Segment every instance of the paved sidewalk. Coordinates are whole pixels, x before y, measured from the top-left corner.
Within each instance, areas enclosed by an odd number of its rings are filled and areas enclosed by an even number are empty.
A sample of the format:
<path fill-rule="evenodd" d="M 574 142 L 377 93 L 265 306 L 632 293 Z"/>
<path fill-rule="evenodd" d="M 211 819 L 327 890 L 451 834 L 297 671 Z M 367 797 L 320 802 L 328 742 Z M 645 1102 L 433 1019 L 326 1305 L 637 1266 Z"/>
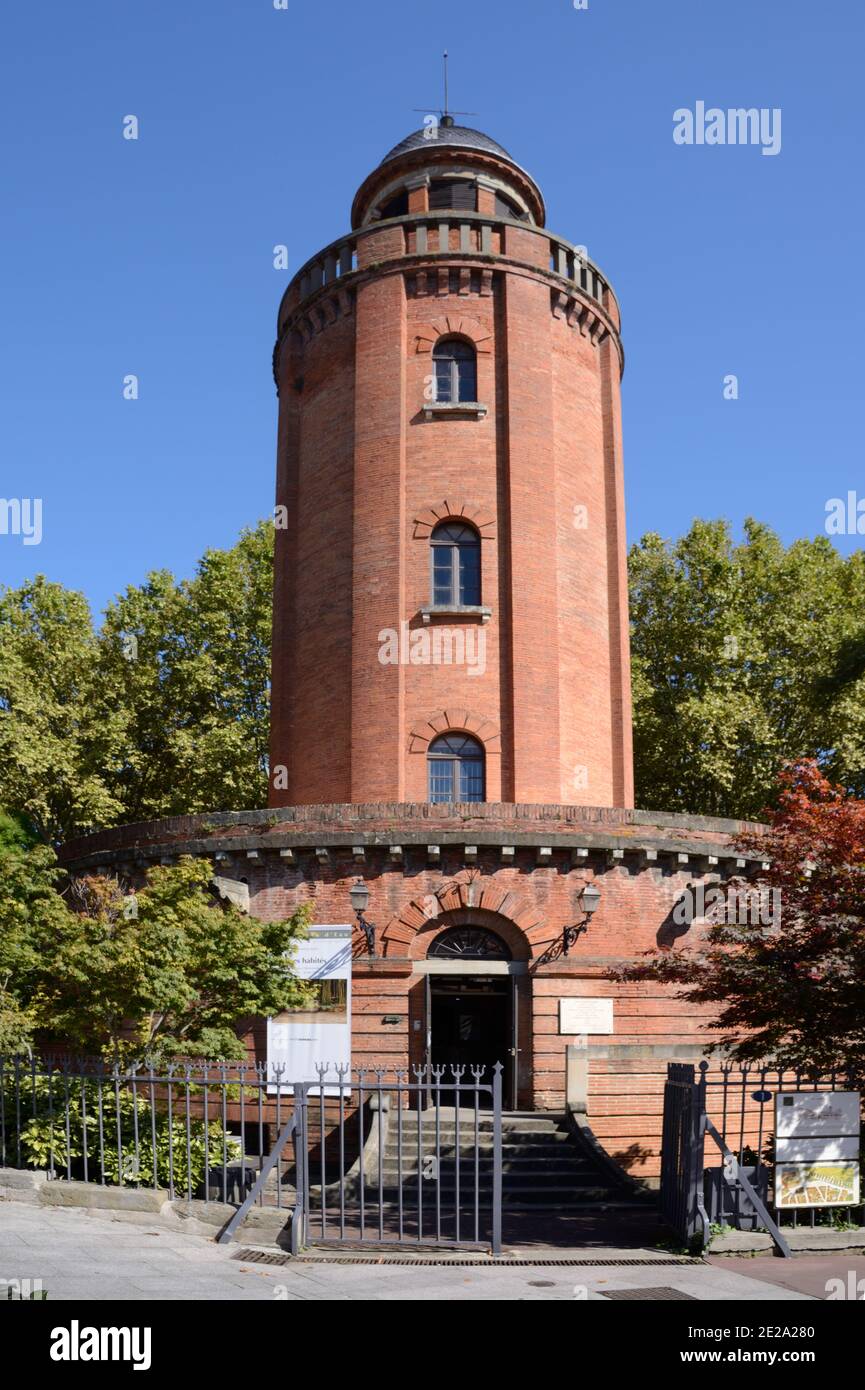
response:
<path fill-rule="evenodd" d="M 865 1256 L 857 1252 L 827 1255 L 811 1254 L 796 1255 L 793 1259 L 783 1259 L 772 1256 L 759 1256 L 745 1259 L 732 1257 L 709 1257 L 709 1262 L 715 1267 L 750 1276 L 820 1300 L 839 1301 L 865 1301 Z"/>
<path fill-rule="evenodd" d="M 43 1208 L 14 1202 L 0 1202 L 0 1279 L 40 1278 L 50 1301 L 79 1300 L 433 1300 L 605 1301 L 605 1291 L 668 1287 L 702 1300 L 801 1300 L 809 1295 L 739 1272 L 743 1261 L 704 1264 L 575 1267 L 559 1268 L 547 1266 L 483 1267 L 296 1262 L 283 1266 L 265 1266 L 236 1260 L 237 1247 L 220 1247 L 200 1237 L 154 1225 L 134 1223 L 76 1210 Z M 644 1251 L 646 1258 L 665 1259 L 662 1252 Z"/>

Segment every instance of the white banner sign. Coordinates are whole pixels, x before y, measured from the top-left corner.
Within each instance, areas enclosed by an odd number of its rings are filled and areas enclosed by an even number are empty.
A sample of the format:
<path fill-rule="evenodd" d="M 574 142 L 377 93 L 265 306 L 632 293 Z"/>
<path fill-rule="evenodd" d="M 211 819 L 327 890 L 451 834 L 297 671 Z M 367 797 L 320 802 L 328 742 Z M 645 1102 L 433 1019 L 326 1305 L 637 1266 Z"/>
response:
<path fill-rule="evenodd" d="M 294 968 L 299 978 L 315 982 L 316 989 L 302 1007 L 285 1011 L 267 1021 L 267 1058 L 269 1079 L 274 1080 L 274 1067 L 282 1067 L 281 1083 L 318 1082 L 317 1065 L 351 1065 L 351 925 L 326 926 L 310 927 L 308 939 L 299 942 L 296 950 Z M 339 1087 L 326 1085 L 325 1094 L 337 1094 Z"/>

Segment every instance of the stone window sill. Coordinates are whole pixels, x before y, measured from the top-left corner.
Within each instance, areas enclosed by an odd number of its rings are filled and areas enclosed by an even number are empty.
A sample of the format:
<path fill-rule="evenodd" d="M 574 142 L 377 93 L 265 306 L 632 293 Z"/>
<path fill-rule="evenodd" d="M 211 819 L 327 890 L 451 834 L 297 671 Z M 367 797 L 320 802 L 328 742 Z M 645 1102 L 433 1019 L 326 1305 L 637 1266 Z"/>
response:
<path fill-rule="evenodd" d="M 476 402 L 440 403 L 436 401 L 423 405 L 423 416 L 428 420 L 444 417 L 468 418 L 481 419 L 487 415 L 488 407 L 484 404 Z"/>
<path fill-rule="evenodd" d="M 478 619 L 484 624 L 488 622 L 491 616 L 491 608 L 484 606 L 439 605 L 441 606 L 425 606 L 420 609 L 422 619 L 424 624 L 429 624 L 432 618 L 442 617 L 472 619 Z"/>

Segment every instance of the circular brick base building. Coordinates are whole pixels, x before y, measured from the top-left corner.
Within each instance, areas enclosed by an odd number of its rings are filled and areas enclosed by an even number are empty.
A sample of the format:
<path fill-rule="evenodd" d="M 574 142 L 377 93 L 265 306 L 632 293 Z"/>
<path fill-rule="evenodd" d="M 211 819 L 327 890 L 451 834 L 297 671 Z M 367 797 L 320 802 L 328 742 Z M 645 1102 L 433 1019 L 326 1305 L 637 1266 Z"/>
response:
<path fill-rule="evenodd" d="M 660 985 L 613 983 L 607 972 L 656 946 L 667 946 L 699 929 L 677 924 L 673 909 L 686 887 L 746 877 L 752 864 L 730 848 L 743 824 L 704 818 L 568 805 L 350 803 L 176 818 L 111 830 L 68 844 L 63 855 L 72 872 L 110 872 L 136 883 L 150 865 L 188 854 L 209 857 L 231 892 L 259 918 L 287 916 L 299 902 L 312 902 L 317 925 L 350 923 L 349 889 L 361 877 L 371 890 L 367 917 L 377 927 L 374 957 L 359 930 L 352 945 L 352 1058 L 355 1065 L 402 1067 L 427 1061 L 505 1062 L 505 1104 L 514 1109 L 564 1110 L 566 1102 L 586 1114 L 594 1134 L 611 1155 L 638 1177 L 657 1175 L 663 1079 L 667 1062 L 702 1056 L 701 1019 Z M 564 930 L 587 922 L 580 897 L 587 881 L 601 890 L 598 908 L 565 951 Z M 250 1053 L 265 1061 L 266 1031 L 259 1025 L 249 1035 Z"/>
<path fill-rule="evenodd" d="M 193 816 L 105 831 L 65 846 L 70 872 L 117 871 L 134 880 L 149 864 L 189 854 L 211 857 L 224 890 L 262 919 L 279 917 L 310 900 L 316 926 L 352 923 L 349 888 L 361 878 L 370 892 L 367 919 L 376 926 L 375 953 L 359 928 L 352 942 L 351 1041 L 355 1064 L 504 1063 L 506 1102 L 513 1108 L 582 1109 L 605 1148 L 637 1174 L 655 1172 L 665 1062 L 701 1054 L 700 1020 L 667 989 L 611 981 L 609 970 L 683 934 L 672 908 L 687 885 L 748 874 L 749 864 L 734 848 L 738 823 L 633 810 L 626 560 L 620 407 L 623 355 L 618 304 L 607 279 L 584 249 L 547 230 L 544 198 L 529 174 L 496 142 L 447 118 L 399 143 L 364 180 L 352 204 L 351 230 L 295 274 L 280 305 L 273 371 L 279 395 L 270 810 Z M 254 1028 L 249 1043 L 263 1061 L 265 1030 Z"/>

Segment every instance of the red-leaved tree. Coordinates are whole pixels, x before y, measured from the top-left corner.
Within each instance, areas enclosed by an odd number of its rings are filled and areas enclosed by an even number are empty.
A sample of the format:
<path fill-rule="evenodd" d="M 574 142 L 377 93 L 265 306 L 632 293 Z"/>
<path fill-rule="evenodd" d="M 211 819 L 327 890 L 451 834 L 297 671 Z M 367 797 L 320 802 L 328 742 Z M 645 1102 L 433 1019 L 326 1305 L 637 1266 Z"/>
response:
<path fill-rule="evenodd" d="M 729 911 L 722 901 L 695 949 L 652 951 L 646 960 L 614 974 L 617 979 L 660 981 L 681 984 L 678 998 L 714 1008 L 707 1027 L 716 1033 L 712 1047 L 723 1047 L 735 1061 L 767 1060 L 815 1074 L 838 1069 L 852 1086 L 865 1082 L 865 803 L 828 782 L 813 760 L 801 760 L 782 772 L 780 801 L 766 832 L 742 837 L 740 849 L 756 853 L 770 865 L 735 898 L 739 910 Z M 761 903 L 774 905 L 771 913 L 759 910 Z"/>

